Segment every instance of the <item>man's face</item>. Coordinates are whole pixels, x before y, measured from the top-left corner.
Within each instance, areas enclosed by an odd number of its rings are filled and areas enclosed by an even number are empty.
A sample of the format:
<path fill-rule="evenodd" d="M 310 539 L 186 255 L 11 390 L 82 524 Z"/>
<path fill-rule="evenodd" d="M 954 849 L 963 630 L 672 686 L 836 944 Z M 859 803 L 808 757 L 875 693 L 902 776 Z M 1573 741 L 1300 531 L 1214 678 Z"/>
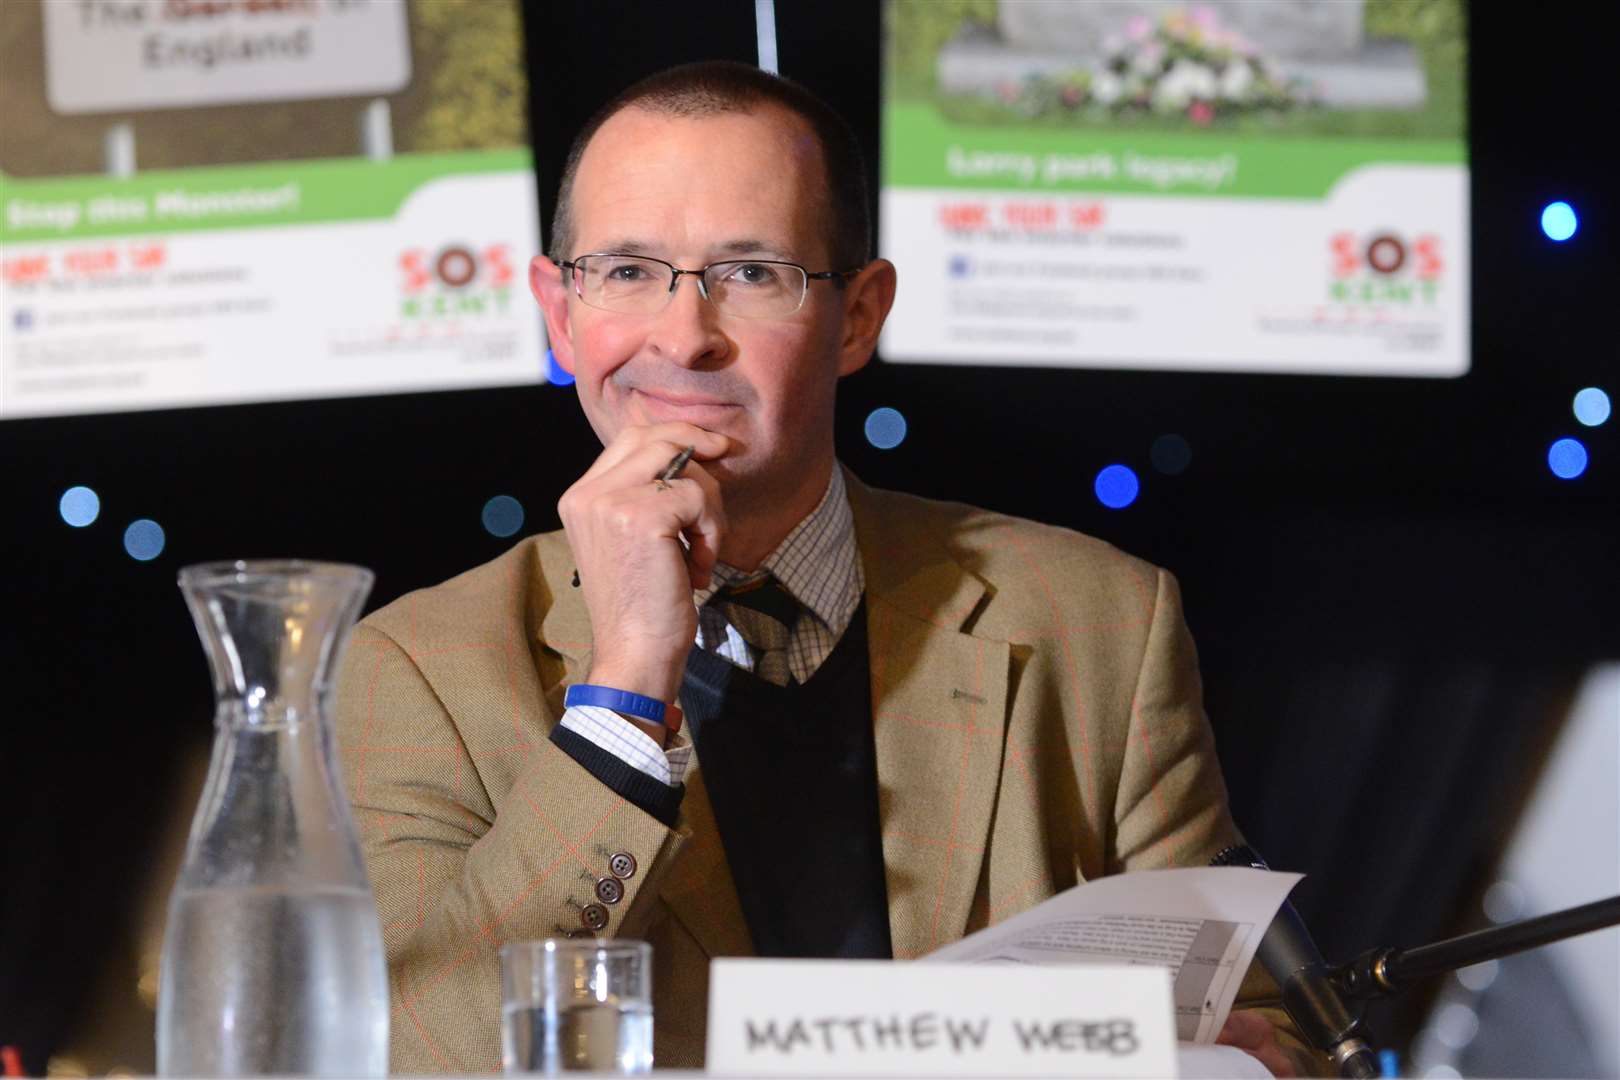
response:
<path fill-rule="evenodd" d="M 606 444 L 627 426 L 681 420 L 731 437 L 734 449 L 712 467 L 731 505 L 792 494 L 831 460 L 835 380 L 865 363 L 872 348 L 862 329 L 852 337 L 844 306 L 851 296 L 828 282 L 811 281 L 805 303 L 795 314 L 773 319 L 725 316 L 699 295 L 696 278 L 683 276 L 668 306 L 656 314 L 620 314 L 587 306 L 573 291 L 571 275 L 538 258 L 530 275 L 546 316 L 557 361 L 575 377 L 580 401 L 596 433 Z M 631 107 L 608 119 L 588 145 L 572 186 L 572 257 L 601 251 L 647 255 L 693 270 L 715 261 L 752 258 L 797 262 L 813 272 L 847 267 L 830 267 L 823 167 L 818 143 L 801 119 L 772 105 L 750 112 L 681 119 Z"/>

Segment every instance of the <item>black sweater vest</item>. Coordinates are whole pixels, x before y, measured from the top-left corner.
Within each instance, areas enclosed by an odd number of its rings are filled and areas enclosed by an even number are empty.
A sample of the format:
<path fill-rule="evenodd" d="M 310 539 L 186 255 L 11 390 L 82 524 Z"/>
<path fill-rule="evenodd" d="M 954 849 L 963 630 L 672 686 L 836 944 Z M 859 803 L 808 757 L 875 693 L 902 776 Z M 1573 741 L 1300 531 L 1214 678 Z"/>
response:
<path fill-rule="evenodd" d="M 757 955 L 770 957 L 891 958 L 892 952 L 878 810 L 878 792 L 871 706 L 866 607 L 864 598 L 833 652 L 803 685 L 776 686 L 698 647 L 689 654 L 681 698 L 727 858 Z"/>

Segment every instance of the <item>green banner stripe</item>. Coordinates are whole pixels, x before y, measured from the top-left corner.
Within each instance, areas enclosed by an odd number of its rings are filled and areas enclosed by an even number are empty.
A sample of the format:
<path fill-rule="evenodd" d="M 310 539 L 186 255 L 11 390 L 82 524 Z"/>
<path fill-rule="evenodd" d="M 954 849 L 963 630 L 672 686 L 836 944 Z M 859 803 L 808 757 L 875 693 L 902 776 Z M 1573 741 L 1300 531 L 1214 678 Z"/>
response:
<path fill-rule="evenodd" d="M 128 178 L 85 176 L 65 178 L 21 179 L 0 175 L 0 244 L 296 224 L 393 218 L 409 195 L 431 180 L 450 176 L 532 170 L 532 154 L 526 147 L 399 156 L 389 160 L 341 159 L 198 168 L 140 173 Z"/>
<path fill-rule="evenodd" d="M 884 108 L 883 183 L 886 187 L 949 188 L 1024 192 L 1089 191 L 1190 196 L 1322 198 L 1347 173 L 1369 164 L 1462 164 L 1467 159 L 1463 140 L 1335 138 L 1205 132 L 1120 131 L 1015 125 L 954 124 L 929 103 L 891 102 Z"/>

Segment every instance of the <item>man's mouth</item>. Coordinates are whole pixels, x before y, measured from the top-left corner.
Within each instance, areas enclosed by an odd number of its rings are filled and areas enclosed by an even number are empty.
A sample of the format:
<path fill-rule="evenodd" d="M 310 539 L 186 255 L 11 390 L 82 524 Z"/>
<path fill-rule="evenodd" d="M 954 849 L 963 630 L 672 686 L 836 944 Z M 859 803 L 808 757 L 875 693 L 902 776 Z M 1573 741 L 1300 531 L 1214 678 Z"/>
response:
<path fill-rule="evenodd" d="M 684 392 L 638 389 L 631 390 L 631 399 L 635 406 L 652 421 L 680 420 L 705 426 L 705 424 L 724 420 L 735 414 L 739 407 L 736 403 L 711 396 Z"/>
<path fill-rule="evenodd" d="M 711 408 L 734 407 L 736 403 L 712 396 L 663 390 L 637 388 L 631 391 L 655 403 L 670 407 L 683 408 Z"/>

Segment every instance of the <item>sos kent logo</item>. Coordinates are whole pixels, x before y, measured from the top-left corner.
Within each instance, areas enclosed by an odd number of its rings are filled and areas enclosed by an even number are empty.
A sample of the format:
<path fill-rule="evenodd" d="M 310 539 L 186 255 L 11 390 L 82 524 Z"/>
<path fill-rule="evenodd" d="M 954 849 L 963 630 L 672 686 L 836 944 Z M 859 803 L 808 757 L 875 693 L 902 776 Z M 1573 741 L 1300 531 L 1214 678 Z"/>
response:
<path fill-rule="evenodd" d="M 419 248 L 405 250 L 398 259 L 402 278 L 402 317 L 409 319 L 461 318 L 507 314 L 511 301 L 511 286 L 515 277 L 509 244 L 497 244 L 478 249 L 463 244 L 450 244 L 434 252 Z"/>
<path fill-rule="evenodd" d="M 1407 239 L 1391 231 L 1362 235 L 1347 231 L 1334 234 L 1330 239 L 1333 278 L 1329 288 L 1331 300 L 1343 304 L 1407 305 L 1436 304 L 1445 267 L 1440 238 L 1433 234 L 1421 234 Z"/>

